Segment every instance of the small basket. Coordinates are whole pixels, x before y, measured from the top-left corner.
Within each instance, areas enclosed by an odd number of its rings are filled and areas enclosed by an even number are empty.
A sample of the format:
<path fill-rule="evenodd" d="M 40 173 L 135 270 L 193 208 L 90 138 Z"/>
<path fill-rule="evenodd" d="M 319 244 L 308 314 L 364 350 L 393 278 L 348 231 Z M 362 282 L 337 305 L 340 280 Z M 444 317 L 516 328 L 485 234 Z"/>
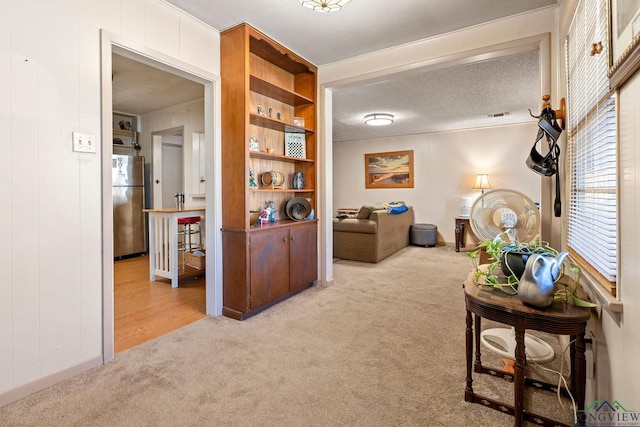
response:
<path fill-rule="evenodd" d="M 185 252 L 184 257 L 184 261 L 185 265 L 193 268 L 199 270 L 205 270 L 206 260 L 206 255 L 200 256 L 196 255 L 192 252 Z M 205 251 L 200 251 L 203 252 Z"/>

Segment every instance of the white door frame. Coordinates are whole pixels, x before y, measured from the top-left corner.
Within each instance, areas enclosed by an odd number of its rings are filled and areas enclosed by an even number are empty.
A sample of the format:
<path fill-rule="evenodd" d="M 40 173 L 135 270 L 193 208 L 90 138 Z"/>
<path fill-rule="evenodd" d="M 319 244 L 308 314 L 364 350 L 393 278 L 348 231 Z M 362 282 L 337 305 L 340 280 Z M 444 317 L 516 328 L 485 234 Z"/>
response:
<path fill-rule="evenodd" d="M 114 305 L 113 294 L 114 290 L 113 257 L 113 205 L 111 189 L 112 121 L 112 54 L 115 53 L 180 76 L 204 85 L 205 141 L 207 156 L 205 179 L 206 179 L 206 206 L 205 226 L 207 230 L 220 230 L 222 220 L 221 197 L 221 80 L 219 76 L 105 30 L 101 30 L 101 79 L 102 125 L 101 135 L 102 147 L 102 228 L 103 256 L 102 265 L 103 297 L 102 305 L 103 327 L 103 364 L 114 358 Z M 206 314 L 218 316 L 222 314 L 222 248 L 220 232 L 211 232 L 206 234 L 206 244 L 208 255 L 206 261 Z"/>

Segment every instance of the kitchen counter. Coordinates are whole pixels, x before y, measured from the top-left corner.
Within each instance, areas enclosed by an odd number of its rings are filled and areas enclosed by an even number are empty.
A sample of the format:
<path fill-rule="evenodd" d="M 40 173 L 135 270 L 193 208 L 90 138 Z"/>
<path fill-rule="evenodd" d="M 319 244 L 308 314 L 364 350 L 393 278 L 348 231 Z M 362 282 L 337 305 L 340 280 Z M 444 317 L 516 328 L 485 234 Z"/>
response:
<path fill-rule="evenodd" d="M 198 216 L 204 217 L 205 213 L 205 207 L 187 207 L 180 210 L 175 208 L 153 209 L 144 209 L 144 212 L 149 212 L 149 255 L 150 281 L 155 281 L 157 276 L 171 279 L 171 284 L 173 288 L 178 287 L 178 219 L 187 217 Z"/>

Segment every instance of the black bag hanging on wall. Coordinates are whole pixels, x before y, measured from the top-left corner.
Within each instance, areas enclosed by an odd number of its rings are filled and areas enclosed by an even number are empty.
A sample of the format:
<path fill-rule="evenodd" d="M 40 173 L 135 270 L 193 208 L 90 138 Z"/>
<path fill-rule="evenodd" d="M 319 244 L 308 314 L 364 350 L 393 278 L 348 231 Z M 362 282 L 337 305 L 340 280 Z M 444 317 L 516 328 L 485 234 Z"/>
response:
<path fill-rule="evenodd" d="M 556 175 L 556 195 L 554 205 L 554 213 L 556 217 L 561 217 L 561 211 L 560 183 L 559 174 L 559 163 L 560 149 L 557 142 L 562 130 L 557 123 L 555 110 L 546 107 L 537 118 L 539 118 L 538 126 L 539 128 L 536 140 L 533 145 L 525 164 L 532 170 L 537 173 L 544 176 L 549 176 Z M 548 145 L 548 152 L 544 157 L 537 149 L 537 144 L 544 137 Z"/>

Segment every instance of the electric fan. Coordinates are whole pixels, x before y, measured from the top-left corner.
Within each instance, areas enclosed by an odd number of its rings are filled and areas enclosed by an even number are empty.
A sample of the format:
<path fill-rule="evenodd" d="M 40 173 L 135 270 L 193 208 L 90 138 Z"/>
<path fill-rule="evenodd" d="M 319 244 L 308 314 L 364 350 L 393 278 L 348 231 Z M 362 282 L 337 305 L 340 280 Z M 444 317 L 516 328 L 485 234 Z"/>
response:
<path fill-rule="evenodd" d="M 500 237 L 508 243 L 529 243 L 539 238 L 540 216 L 538 208 L 530 198 L 516 190 L 496 189 L 483 194 L 475 201 L 470 210 L 470 225 L 475 235 L 482 240 L 492 240 Z M 507 358 L 515 359 L 515 329 L 495 328 L 481 331 L 481 342 L 487 348 Z M 554 358 L 554 351 L 548 344 L 536 337 L 525 333 L 525 346 L 528 359 L 538 362 L 545 362 Z"/>
<path fill-rule="evenodd" d="M 527 243 L 534 241 L 539 237 L 540 215 L 537 206 L 525 195 L 514 190 L 497 189 L 485 193 L 476 200 L 470 209 L 470 225 L 475 235 L 482 240 L 492 240 L 504 231 L 511 242 L 517 241 Z"/>

